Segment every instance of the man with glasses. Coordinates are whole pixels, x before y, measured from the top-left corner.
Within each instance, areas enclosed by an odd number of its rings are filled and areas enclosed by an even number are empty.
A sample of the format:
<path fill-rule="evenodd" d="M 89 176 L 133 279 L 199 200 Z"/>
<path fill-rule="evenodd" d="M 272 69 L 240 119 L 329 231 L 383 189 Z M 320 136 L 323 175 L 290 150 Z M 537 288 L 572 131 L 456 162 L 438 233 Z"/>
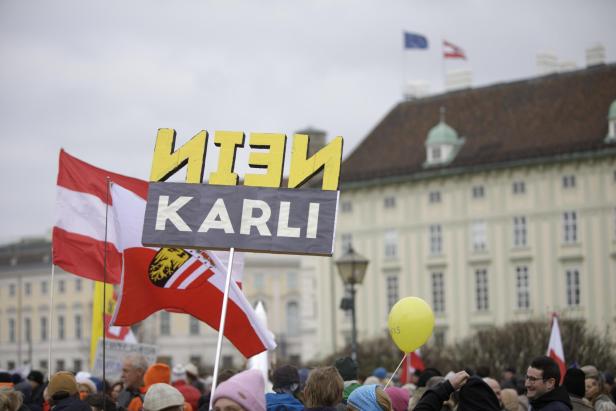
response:
<path fill-rule="evenodd" d="M 541 410 L 544 411 L 571 411 L 572 405 L 569 396 L 565 388 L 559 385 L 561 378 L 559 367 L 555 361 L 546 356 L 534 358 L 526 373 L 525 384 L 528 398 L 531 406 L 529 411 Z"/>

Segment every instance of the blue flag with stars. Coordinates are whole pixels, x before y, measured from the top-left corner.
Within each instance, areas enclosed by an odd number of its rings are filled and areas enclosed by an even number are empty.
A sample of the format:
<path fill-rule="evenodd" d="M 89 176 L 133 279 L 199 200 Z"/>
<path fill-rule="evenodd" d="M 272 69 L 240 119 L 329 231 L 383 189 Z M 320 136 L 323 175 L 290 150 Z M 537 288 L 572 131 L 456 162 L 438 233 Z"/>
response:
<path fill-rule="evenodd" d="M 404 49 L 415 49 L 413 48 L 421 49 L 428 49 L 428 41 L 426 37 L 422 35 L 414 33 L 408 32 L 404 32 Z"/>

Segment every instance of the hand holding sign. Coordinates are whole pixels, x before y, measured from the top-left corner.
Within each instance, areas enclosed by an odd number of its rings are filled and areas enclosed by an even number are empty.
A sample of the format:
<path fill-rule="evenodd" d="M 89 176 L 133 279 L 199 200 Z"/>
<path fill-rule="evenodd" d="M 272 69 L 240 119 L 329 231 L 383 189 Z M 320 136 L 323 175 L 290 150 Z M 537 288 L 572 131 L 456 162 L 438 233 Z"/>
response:
<path fill-rule="evenodd" d="M 431 335 L 434 327 L 434 315 L 429 305 L 423 300 L 417 297 L 407 297 L 398 301 L 392 308 L 389 314 L 388 323 L 389 330 L 392 338 L 397 347 L 406 354 L 414 351 L 425 343 Z"/>

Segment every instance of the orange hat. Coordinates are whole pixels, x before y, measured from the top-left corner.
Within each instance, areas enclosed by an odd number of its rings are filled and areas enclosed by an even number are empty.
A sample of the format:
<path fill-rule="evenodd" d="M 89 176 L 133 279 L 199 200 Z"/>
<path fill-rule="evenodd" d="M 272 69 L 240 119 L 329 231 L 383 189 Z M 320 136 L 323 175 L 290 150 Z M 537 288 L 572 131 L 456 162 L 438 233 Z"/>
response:
<path fill-rule="evenodd" d="M 149 367 L 144 375 L 144 383 L 146 388 L 153 384 L 158 383 L 162 383 L 169 384 L 171 377 L 171 372 L 170 368 L 167 364 L 161 363 L 155 363 Z"/>

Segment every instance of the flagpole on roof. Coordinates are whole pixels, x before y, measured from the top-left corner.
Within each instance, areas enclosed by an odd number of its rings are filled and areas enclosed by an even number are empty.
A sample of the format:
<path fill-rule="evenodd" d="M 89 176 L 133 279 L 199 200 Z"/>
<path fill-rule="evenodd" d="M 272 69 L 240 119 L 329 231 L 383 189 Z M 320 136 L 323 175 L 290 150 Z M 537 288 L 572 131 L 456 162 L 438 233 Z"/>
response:
<path fill-rule="evenodd" d="M 51 378 L 52 351 L 53 332 L 54 312 L 54 278 L 55 266 L 52 258 L 51 271 L 50 299 L 50 318 L 48 324 L 49 331 L 48 336 L 49 340 L 48 349 L 48 380 L 52 379 Z M 52 244 L 52 257 L 53 255 L 53 242 Z"/>
<path fill-rule="evenodd" d="M 446 64 L 445 51 L 444 47 L 445 39 L 442 39 L 441 44 L 441 65 L 442 71 L 443 87 L 443 91 L 446 91 L 447 86 L 446 81 Z"/>
<path fill-rule="evenodd" d="M 213 409 L 213 400 L 218 378 L 218 372 L 221 353 L 222 343 L 226 318 L 228 300 L 231 278 L 234 255 L 234 247 L 231 247 L 229 253 L 229 258 L 227 264 L 227 271 L 225 283 L 225 287 L 222 305 L 222 309 L 218 337 L 213 375 L 212 386 L 210 396 L 210 400 L 209 409 Z"/>

